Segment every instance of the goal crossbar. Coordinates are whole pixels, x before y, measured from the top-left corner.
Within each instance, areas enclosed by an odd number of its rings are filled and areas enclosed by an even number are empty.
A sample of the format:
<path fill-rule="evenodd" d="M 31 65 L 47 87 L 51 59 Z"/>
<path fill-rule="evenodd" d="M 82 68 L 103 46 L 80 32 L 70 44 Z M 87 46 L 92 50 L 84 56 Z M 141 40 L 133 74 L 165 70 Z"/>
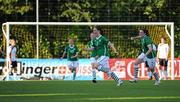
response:
<path fill-rule="evenodd" d="M 7 22 L 7 24 L 12 25 L 16 24 L 17 25 L 172 25 L 175 23 L 173 22 Z"/>

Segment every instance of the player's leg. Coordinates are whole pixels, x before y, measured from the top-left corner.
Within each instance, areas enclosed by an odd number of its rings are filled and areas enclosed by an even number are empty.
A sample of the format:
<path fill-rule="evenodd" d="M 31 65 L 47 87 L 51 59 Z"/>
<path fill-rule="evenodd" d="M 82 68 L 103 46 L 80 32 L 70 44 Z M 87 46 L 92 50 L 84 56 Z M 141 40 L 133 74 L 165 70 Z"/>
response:
<path fill-rule="evenodd" d="M 167 67 L 168 61 L 166 60 L 164 60 L 164 72 L 163 70 L 164 74 L 164 80 L 166 80 L 168 75 L 167 72 Z"/>
<path fill-rule="evenodd" d="M 163 59 L 159 59 L 159 65 L 160 75 L 160 79 L 159 77 L 160 81 L 163 77 Z"/>
<path fill-rule="evenodd" d="M 149 67 L 147 61 L 145 61 L 145 65 L 147 69 L 147 74 L 149 78 L 149 80 L 152 80 L 152 73 L 150 69 L 147 67 Z"/>
<path fill-rule="evenodd" d="M 73 79 L 73 69 L 74 71 L 73 65 L 73 61 L 68 61 L 68 67 L 71 72 L 70 76 L 72 77 L 72 81 Z"/>
<path fill-rule="evenodd" d="M 73 76 L 73 80 L 75 80 L 76 76 L 76 68 L 74 66 L 72 70 L 73 75 L 71 76 Z"/>
<path fill-rule="evenodd" d="M 160 84 L 159 77 L 156 71 L 155 70 L 156 59 L 154 58 L 150 58 L 152 59 L 147 58 L 147 61 L 150 69 L 154 76 L 156 81 L 155 80 L 155 85 L 159 85 Z"/>
<path fill-rule="evenodd" d="M 71 67 L 73 67 L 72 71 L 73 75 L 73 80 L 77 79 L 76 78 L 76 70 L 79 66 L 79 62 L 77 61 L 73 61 L 73 66 Z"/>
<path fill-rule="evenodd" d="M 98 82 L 96 80 L 96 67 L 95 69 L 94 64 L 96 61 L 94 57 L 92 57 L 91 59 L 90 57 L 92 69 L 92 74 L 93 78 L 92 82 L 94 83 Z"/>
<path fill-rule="evenodd" d="M 15 61 L 12 62 L 12 67 L 13 79 L 16 80 L 17 80 L 17 62 Z"/>
<path fill-rule="evenodd" d="M 132 83 L 135 82 L 136 84 L 138 77 L 138 65 L 144 61 L 145 60 L 145 56 L 144 53 L 141 53 L 135 61 L 133 62 L 134 66 L 134 78 L 131 80 L 128 81 Z"/>
<path fill-rule="evenodd" d="M 118 86 L 122 85 L 123 83 L 123 81 L 119 78 L 118 78 L 116 74 L 110 70 L 109 65 L 109 58 L 106 56 L 102 56 L 96 61 L 99 62 L 95 64 L 95 67 L 99 69 L 98 70 L 106 73 L 110 75 L 111 75 L 112 79 L 114 79 Z"/>
<path fill-rule="evenodd" d="M 147 71 L 148 69 L 147 73 L 150 81 L 151 79 L 152 81 L 152 73 L 150 69 L 148 67 Z"/>
<path fill-rule="evenodd" d="M 8 74 L 8 70 L 6 66 L 5 65 L 2 71 L 3 75 L 2 76 L 2 80 L 5 81 L 5 80 L 9 73 Z"/>

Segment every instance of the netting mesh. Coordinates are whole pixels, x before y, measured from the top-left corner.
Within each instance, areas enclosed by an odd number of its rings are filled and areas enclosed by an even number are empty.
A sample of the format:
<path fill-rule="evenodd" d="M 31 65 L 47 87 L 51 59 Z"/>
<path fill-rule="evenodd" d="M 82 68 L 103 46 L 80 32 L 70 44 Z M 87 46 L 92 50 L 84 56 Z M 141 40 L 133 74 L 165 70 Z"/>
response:
<path fill-rule="evenodd" d="M 62 24 L 61 26 L 57 25 L 40 25 L 39 28 L 39 58 L 58 58 L 62 55 L 64 48 L 67 44 L 68 38 L 75 38 L 76 40 L 76 44 L 79 48 L 79 57 L 81 58 L 85 58 L 89 57 L 89 53 L 82 51 L 82 48 L 87 47 L 87 42 L 91 40 L 90 39 L 89 35 L 92 30 L 92 26 L 69 25 L 63 26 Z M 149 31 L 149 35 L 157 46 L 160 42 L 160 38 L 165 36 L 170 47 L 171 43 L 170 39 L 166 33 L 165 28 L 165 26 L 157 26 L 153 25 L 139 26 L 138 25 L 132 26 L 133 25 L 125 26 L 120 25 L 122 26 L 114 25 L 116 26 L 106 25 L 102 25 L 101 27 L 102 31 L 101 33 L 109 39 L 115 46 L 120 54 L 119 56 L 115 56 L 111 50 L 110 49 L 111 55 L 111 57 L 128 58 L 136 58 L 138 55 L 140 51 L 140 41 L 138 40 L 131 41 L 129 38 L 133 36 L 137 36 L 138 34 L 138 30 L 141 29 L 146 29 Z M 22 25 L 12 25 L 11 24 L 10 29 L 11 36 L 15 37 L 17 40 L 17 50 L 18 48 L 17 56 L 20 58 L 36 58 L 37 51 L 36 32 L 36 26 L 34 25 Z M 4 40 L 3 48 L 5 48 L 5 37 Z"/>

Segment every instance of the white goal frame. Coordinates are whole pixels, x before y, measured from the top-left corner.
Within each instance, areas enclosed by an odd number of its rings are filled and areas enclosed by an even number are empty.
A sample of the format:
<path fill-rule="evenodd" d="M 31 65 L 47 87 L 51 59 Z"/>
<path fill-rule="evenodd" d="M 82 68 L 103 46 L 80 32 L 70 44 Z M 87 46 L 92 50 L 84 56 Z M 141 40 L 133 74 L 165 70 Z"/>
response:
<path fill-rule="evenodd" d="M 11 25 L 36 25 L 36 36 L 37 34 L 36 41 L 36 45 L 37 47 L 36 51 L 37 49 L 36 56 L 38 60 L 39 56 L 39 32 L 38 28 L 39 30 L 39 25 L 123 25 L 121 26 L 126 25 L 126 26 L 129 25 L 163 25 L 165 26 L 165 30 L 171 40 L 171 69 L 172 67 L 171 72 L 171 79 L 174 80 L 174 22 L 5 22 L 7 23 L 3 23 L 2 26 L 3 33 L 6 39 L 6 53 L 10 52 L 8 51 L 9 43 L 8 44 L 9 40 L 9 34 L 10 36 L 9 27 Z M 170 26 L 170 32 L 168 32 L 167 27 Z M 6 60 L 10 57 L 9 56 L 7 53 Z M 3 27 L 6 26 L 6 32 L 5 32 Z M 6 66 L 9 67 L 9 65 Z"/>

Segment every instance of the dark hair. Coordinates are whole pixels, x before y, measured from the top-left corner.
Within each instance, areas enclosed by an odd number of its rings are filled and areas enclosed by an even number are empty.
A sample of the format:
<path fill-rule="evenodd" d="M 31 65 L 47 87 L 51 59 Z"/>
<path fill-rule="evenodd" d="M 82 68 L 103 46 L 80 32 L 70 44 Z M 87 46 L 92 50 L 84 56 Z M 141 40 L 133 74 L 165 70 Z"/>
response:
<path fill-rule="evenodd" d="M 145 35 L 149 36 L 149 33 L 147 29 L 139 29 L 142 30 L 145 34 Z"/>
<path fill-rule="evenodd" d="M 14 40 L 16 41 L 16 37 L 14 36 L 10 36 L 9 39 Z"/>
<path fill-rule="evenodd" d="M 96 29 L 100 31 L 101 31 L 101 27 L 99 26 L 95 26 Z"/>
<path fill-rule="evenodd" d="M 100 34 L 103 35 L 103 31 L 101 27 L 102 26 L 94 26 L 94 29 L 95 27 L 98 31 L 99 29 Z"/>

